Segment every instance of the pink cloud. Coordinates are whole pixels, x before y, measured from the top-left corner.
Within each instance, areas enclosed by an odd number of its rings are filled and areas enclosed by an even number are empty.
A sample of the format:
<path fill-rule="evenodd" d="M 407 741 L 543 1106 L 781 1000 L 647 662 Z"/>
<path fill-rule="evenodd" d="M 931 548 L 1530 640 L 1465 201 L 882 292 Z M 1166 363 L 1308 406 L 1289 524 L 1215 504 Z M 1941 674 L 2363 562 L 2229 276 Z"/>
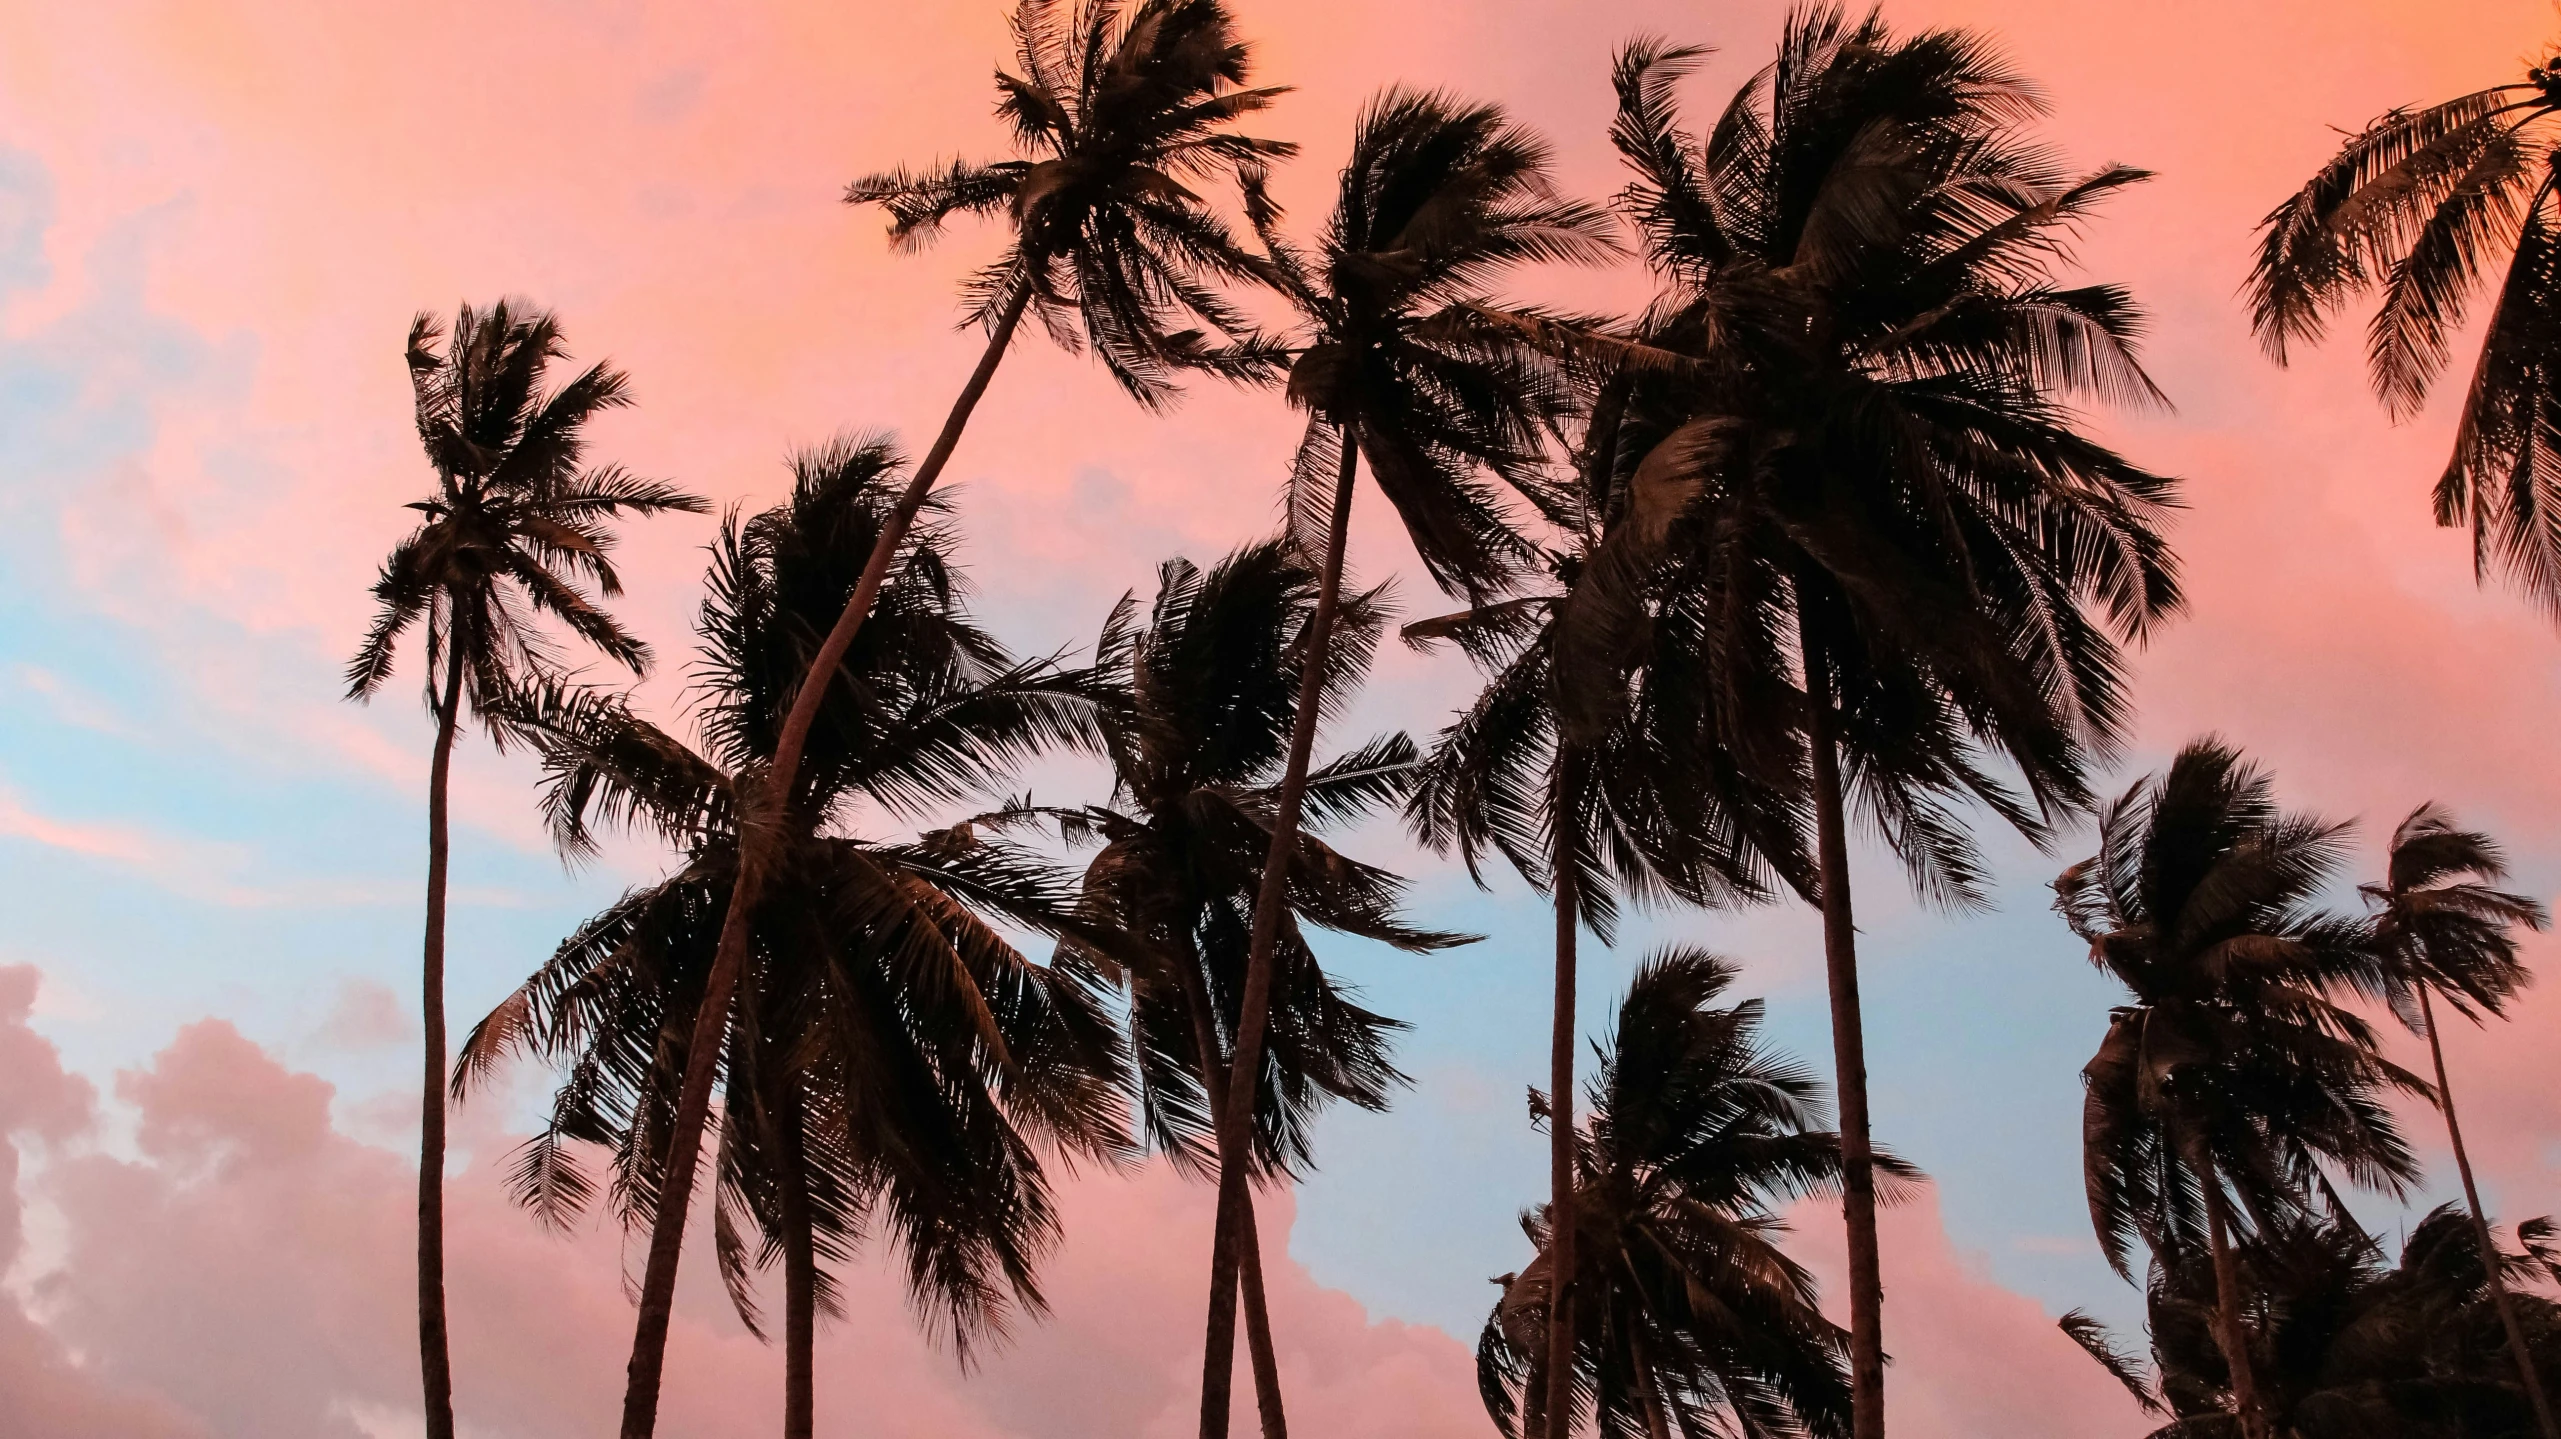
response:
<path fill-rule="evenodd" d="M 1936 1187 L 1924 1185 L 1914 1197 L 1881 1212 L 1889 1426 L 1906 1439 L 1979 1439 L 1983 1436 L 2072 1435 L 2085 1439 L 2131 1439 L 2154 1428 L 2117 1383 L 2057 1329 L 2054 1314 L 1991 1278 L 1988 1257 L 1959 1249 L 1945 1232 Z M 1795 1249 L 1821 1279 L 1829 1310 L 1842 1320 L 1847 1268 L 1838 1206 L 1808 1202 L 1794 1211 Z"/>

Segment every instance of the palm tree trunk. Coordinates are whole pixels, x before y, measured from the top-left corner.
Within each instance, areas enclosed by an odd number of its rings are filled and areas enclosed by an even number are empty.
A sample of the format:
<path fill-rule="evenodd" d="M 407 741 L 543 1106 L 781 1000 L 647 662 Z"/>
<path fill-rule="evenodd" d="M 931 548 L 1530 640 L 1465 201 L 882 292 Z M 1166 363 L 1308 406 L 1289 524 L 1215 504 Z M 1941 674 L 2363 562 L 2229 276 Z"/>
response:
<path fill-rule="evenodd" d="M 1630 1364 L 1647 1428 L 1648 1439 L 1674 1439 L 1640 1327 L 1631 1326 L 1628 1335 L 1630 1350 Z"/>
<path fill-rule="evenodd" d="M 1881 1337 L 1882 1290 L 1867 1076 L 1846 843 L 1845 806 L 1834 731 L 1835 701 L 1829 673 L 1804 631 L 1800 615 L 1800 643 L 1808 702 L 1808 735 L 1818 832 L 1818 877 L 1836 1067 L 1851 1312 L 1850 1347 L 1854 1439 L 1882 1439 L 1884 1432 L 1884 1355 Z"/>
<path fill-rule="evenodd" d="M 2561 1439 L 2560 1433 L 2507 1290 L 2496 1244 L 2482 1204 L 2459 1127 L 2428 987 L 2417 985 L 2423 1022 L 2431 1051 L 2439 1101 L 2483 1259 L 2488 1287 L 2505 1331 L 2507 1341 L 2544 1439 Z"/>
<path fill-rule="evenodd" d="M 448 672 L 438 711 L 428 797 L 428 860 L 422 969 L 423 1069 L 417 1236 L 419 1331 L 426 1436 L 430 1439 L 454 1439 L 454 1422 L 444 1274 L 442 1181 L 446 1154 L 446 1093 L 447 1043 L 444 1000 L 445 939 L 449 860 L 449 779 L 452 753 L 457 739 L 462 668 L 458 636 L 447 635 Z"/>
<path fill-rule="evenodd" d="M 1258 1230 L 1249 1189 L 1241 1212 L 1229 1213 L 1223 1206 L 1215 1224 L 1242 1223 L 1239 1278 L 1251 1364 L 1264 1439 L 1286 1439 L 1287 1430 L 1263 1280 Z M 1223 1113 L 1230 1077 L 1225 1065 L 1224 1047 L 1219 1042 L 1205 979 L 1195 947 L 1185 943 L 1177 960 L 1184 966 L 1178 980 L 1193 1029 L 1202 1078 L 1213 1116 Z M 1232 1342 L 1224 1355 L 1232 1386 Z"/>
<path fill-rule="evenodd" d="M 787 813 L 805 743 L 836 671 L 884 583 L 890 566 L 918 509 L 937 480 L 1007 349 L 1030 298 L 1026 287 L 1010 300 L 934 444 L 917 468 L 876 542 L 853 593 L 802 678 L 767 772 L 759 815 L 744 815 L 739 872 L 694 1026 L 643 1280 L 620 1431 L 621 1439 L 653 1439 L 677 1268 L 722 1039 L 764 876 L 766 841 L 754 820 L 778 824 Z"/>
<path fill-rule="evenodd" d="M 1579 778 L 1578 755 L 1560 737 L 1552 798 L 1553 866 L 1552 886 L 1555 909 L 1555 962 L 1550 1065 L 1551 1194 L 1550 1227 L 1551 1272 L 1547 1338 L 1546 1439 L 1568 1439 L 1574 1424 L 1573 1388 L 1575 1333 L 1573 1311 L 1576 1268 L 1574 1070 L 1575 1066 L 1577 941 L 1579 925 L 1579 892 L 1572 839 Z"/>
<path fill-rule="evenodd" d="M 1340 432 L 1341 456 L 1316 605 L 1308 627 L 1299 694 L 1285 770 L 1277 800 L 1272 839 L 1257 895 L 1227 1102 L 1221 1107 L 1216 1128 L 1222 1215 L 1240 1214 L 1245 1206 L 1256 1077 L 1260 1074 L 1272 983 L 1273 957 L 1286 903 L 1286 880 L 1296 840 L 1336 615 L 1358 460 L 1357 441 L 1347 425 Z M 1202 1400 L 1201 1439 L 1227 1439 L 1231 1360 L 1219 1362 L 1220 1355 L 1232 1354 L 1236 1279 L 1243 1226 L 1222 1223 L 1213 1245 L 1211 1296 Z"/>
<path fill-rule="evenodd" d="M 807 1197 L 802 1119 L 797 1099 L 787 1100 L 778 1118 L 781 1143 L 780 1206 L 785 1272 L 785 1394 L 783 1439 L 812 1439 L 814 1428 L 814 1347 L 815 1267 L 814 1239 Z"/>
<path fill-rule="evenodd" d="M 2242 1439 L 2268 1439 L 2267 1421 L 2259 1399 L 2240 1306 L 2242 1283 L 2229 1237 L 2225 1197 L 2214 1166 L 2201 1138 L 2191 1136 L 2186 1142 L 2187 1162 L 2202 1194 L 2208 1226 L 2208 1240 L 2216 1287 L 2216 1327 L 2218 1343 L 2225 1359 Z"/>

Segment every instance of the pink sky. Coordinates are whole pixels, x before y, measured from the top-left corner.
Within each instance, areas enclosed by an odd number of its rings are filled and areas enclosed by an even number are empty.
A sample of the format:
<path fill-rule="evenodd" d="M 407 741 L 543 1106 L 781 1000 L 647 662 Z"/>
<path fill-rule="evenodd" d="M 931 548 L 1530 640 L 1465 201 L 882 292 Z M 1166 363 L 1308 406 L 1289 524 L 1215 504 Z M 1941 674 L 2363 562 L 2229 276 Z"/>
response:
<path fill-rule="evenodd" d="M 996 146 L 985 78 L 1005 46 L 999 6 L 194 3 L 0 1 L 0 158 L 42 174 L 41 275 L 0 266 L 0 388 L 16 355 L 72 381 L 55 409 L 131 415 L 124 449 L 45 454 L 0 478 L 11 566 L 42 578 L 49 605 L 117 627 L 124 665 L 169 686 L 156 716 L 116 708 L 116 674 L 0 652 L 0 677 L 55 723 L 213 769 L 302 772 L 409 838 L 424 739 L 406 690 L 363 712 L 335 703 L 334 675 L 366 617 L 364 590 L 421 484 L 397 348 L 411 312 L 517 292 L 560 310 L 576 353 L 628 368 L 641 401 L 601 433 L 602 453 L 732 503 L 772 498 L 789 449 L 845 428 L 929 429 L 975 349 L 953 330 L 952 281 L 990 248 L 967 230 L 924 258 L 894 257 L 835 194 L 862 170 Z M 2559 26 L 2543 2 L 1915 0 L 1892 19 L 1986 25 L 2057 101 L 2051 132 L 2076 158 L 2159 170 L 2091 232 L 2082 259 L 2151 307 L 2151 359 L 2178 412 L 2108 422 L 2139 460 L 2191 483 L 2178 535 L 2194 609 L 2143 662 L 2143 760 L 2214 728 L 2270 762 L 2294 801 L 2365 819 L 2369 843 L 2424 798 L 2508 838 L 2540 893 L 2561 873 L 2561 766 L 2550 758 L 2559 636 L 2512 595 L 2474 590 L 2461 540 L 2428 527 L 2425 494 L 2446 440 L 2446 406 L 2394 429 L 2366 394 L 2353 334 L 2278 372 L 2257 356 L 2236 298 L 2254 220 L 2369 115 L 2507 78 Z M 0 1431 L 72 1436 L 411 1434 L 403 1098 L 320 1078 L 322 1046 L 282 1053 L 310 998 L 261 978 L 255 944 L 201 956 L 199 981 L 146 983 L 107 939 L 1 945 L 0 1056 Z M 1144 419 L 1090 365 L 1031 346 L 1011 359 L 956 461 L 972 560 L 997 618 L 1029 648 L 1071 642 L 1164 554 L 1208 555 L 1267 527 L 1295 422 L 1274 396 L 1202 389 L 1170 419 Z M 913 1338 L 888 1286 L 858 1274 L 854 1313 L 823 1340 L 821 1414 L 881 1434 L 1149 1435 L 1183 1430 L 1206 1220 L 1197 1194 L 1157 1172 L 1073 1184 L 1053 1322 L 966 1380 Z M 1266 78 L 1298 87 L 1266 129 L 1308 146 L 1281 193 L 1311 221 L 1361 98 L 1397 79 L 1502 100 L 1554 136 L 1569 186 L 1597 197 L 1617 184 L 1602 137 L 1609 51 L 1641 31 L 1719 46 L 1702 105 L 1767 54 L 1780 6 L 1548 1 L 1242 4 Z M 614 1235 L 555 1240 L 503 1206 L 488 1165 L 506 1144 L 494 1106 L 454 1187 L 456 1344 L 465 1420 L 483 1435 L 591 1433 L 609 1407 L 628 1323 Z M 1935 1193 L 1892 1217 L 1893 1399 L 1906 1436 L 2141 1432 L 2139 1416 L 2051 1332 L 2052 1305 L 2005 1287 Z M 0 843 L 58 853 L 92 879 L 24 902 L 112 934 L 134 875 L 192 905 L 295 915 L 411 883 L 282 870 L 270 862 L 305 795 L 244 818 L 61 793 L 0 752 Z M 1307 1434 L 1478 1434 L 1468 1334 L 1382 1318 L 1294 1261 L 1274 1274 L 1293 1392 Z M 2560 995 L 2544 989 L 2514 1024 L 2454 1051 L 2486 1175 L 2515 1216 L 2561 1208 Z M 668 1429 L 719 1435 L 769 1428 L 780 1367 L 689 1281 Z M 467 845 L 492 854 L 471 902 L 500 916 L 554 884 L 515 765 L 471 753 L 458 784 Z M 678 661 L 709 522 L 665 521 L 632 537 L 626 615 Z M 1369 706 L 1383 721 L 1428 728 L 1466 682 L 1455 666 L 1396 654 Z M 395 1076 L 415 1018 L 355 1010 L 339 1043 L 348 1072 Z M 1592 301 L 1637 293 L 1628 275 L 1526 280 L 1538 297 Z M 1503 1055 L 1462 1076 L 1511 1106 L 1531 1071 Z M 410 995 L 406 969 L 346 961 L 347 993 Z M 1355 560 L 1374 577 L 1404 568 L 1373 506 Z M 456 1019 L 475 1016 L 516 954 L 457 984 Z M 387 955 L 413 955 L 407 910 L 368 910 Z M 1775 954 L 1755 981 L 1801 988 L 1802 955 Z M 1905 924 L 1879 874 L 1871 933 Z M 1804 1214 L 1805 1253 L 1830 1264 L 1830 1229 Z M 0 244 L 31 223 L 0 190 Z"/>

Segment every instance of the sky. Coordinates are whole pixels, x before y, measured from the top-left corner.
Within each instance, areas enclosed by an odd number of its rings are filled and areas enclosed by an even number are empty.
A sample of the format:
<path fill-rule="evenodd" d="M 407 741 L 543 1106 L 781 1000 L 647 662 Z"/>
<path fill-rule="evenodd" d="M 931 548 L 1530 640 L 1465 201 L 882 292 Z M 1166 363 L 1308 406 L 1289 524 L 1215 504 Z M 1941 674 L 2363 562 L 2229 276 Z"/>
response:
<path fill-rule="evenodd" d="M 399 1436 L 417 1433 L 408 1231 L 427 726 L 410 669 L 369 707 L 339 697 L 375 567 L 427 487 L 398 354 L 412 313 L 519 294 L 559 312 L 575 355 L 628 369 L 639 403 L 597 426 L 596 453 L 737 507 L 771 503 L 793 450 L 848 430 L 927 435 L 974 358 L 953 285 L 996 241 L 962 229 L 925 255 L 888 254 L 877 218 L 836 200 L 857 173 L 1000 145 L 987 76 L 1007 44 L 998 5 L 316 4 L 0 4 L 0 720 L 0 1354 L 0 1431 L 54 1435 Z M 2434 799 L 2509 842 L 2525 889 L 2561 889 L 2561 766 L 2546 755 L 2561 636 L 2517 596 L 2475 587 L 2463 541 L 2428 524 L 2450 407 L 2392 426 L 2365 389 L 2353 333 L 2278 370 L 2256 351 L 2237 297 L 2255 221 L 2367 117 L 2513 77 L 2561 30 L 2541 0 L 1908 1 L 1890 20 L 1983 27 L 2053 100 L 2045 132 L 2076 161 L 2157 171 L 2089 229 L 2080 269 L 2130 287 L 2152 316 L 2146 358 L 2174 408 L 2095 418 L 2107 438 L 2188 487 L 2175 532 L 2192 607 L 2138 658 L 2140 727 L 2118 787 L 2213 731 L 2267 763 L 2288 803 L 2361 822 L 2360 868 L 2401 813 Z M 1857 869 L 1878 1135 L 1935 1180 L 1886 1219 L 1891 1404 L 1901 1434 L 2141 1433 L 2141 1417 L 2051 1325 L 2075 1305 L 2127 1325 L 2140 1306 L 2091 1244 L 2078 1178 L 2078 1075 L 2116 998 L 2047 907 L 2046 882 L 2089 843 L 2074 832 L 2048 854 L 1990 833 L 1998 903 L 1960 916 L 1918 908 L 1873 852 Z M 1305 1433 L 1479 1434 L 1470 1352 L 1545 1172 L 1522 1093 L 1544 1077 L 1546 921 L 1517 883 L 1483 893 L 1382 826 L 1345 843 L 1416 876 L 1416 912 L 1487 940 L 1428 960 L 1339 946 L 1327 956 L 1410 1031 L 1399 1054 L 1415 1082 L 1388 1113 L 1328 1118 L 1316 1177 L 1266 1217 L 1282 1364 Z M 1168 417 L 1140 414 L 1091 363 L 1030 344 L 1008 359 L 951 469 L 980 613 L 1023 652 L 1076 646 L 1168 555 L 1205 560 L 1269 530 L 1296 421 L 1274 395 L 1201 387 Z M 915 1334 L 887 1270 L 862 1261 L 820 1356 L 820 1420 L 884 1435 L 1175 1435 L 1187 1425 L 1208 1230 L 1203 1193 L 1154 1168 L 1063 1180 L 1068 1239 L 1047 1273 L 1051 1315 L 968 1373 Z M 1259 129 L 1303 143 L 1278 193 L 1311 222 L 1364 97 L 1399 82 L 1499 101 L 1552 138 L 1565 187 L 1598 199 L 1619 184 L 1604 140 L 1610 52 L 1640 33 L 1716 47 L 1687 97 L 1717 105 L 1775 43 L 1777 2 L 1238 0 L 1263 79 L 1296 87 Z M 553 1236 L 507 1206 L 497 1176 L 546 1078 L 529 1069 L 459 1112 L 451 1190 L 457 1404 L 474 1437 L 591 1433 L 617 1392 L 636 1250 L 601 1226 Z M 450 1014 L 466 1026 L 659 855 L 632 844 L 566 872 L 538 830 L 526 761 L 472 746 L 459 761 Z M 2561 1209 L 2561 986 L 2494 1031 L 2452 1033 L 2452 1071 L 2491 1206 L 2511 1220 Z M 1738 959 L 1780 1046 L 1829 1069 L 1815 925 L 1787 909 L 1655 916 L 1585 962 L 1581 1008 L 1595 1030 L 1649 944 L 1697 941 Z M 754 1433 L 779 1410 L 780 1358 L 727 1317 L 708 1272 L 687 1271 L 667 1396 L 671 1434 Z M 677 714 L 711 520 L 674 518 L 629 532 L 621 612 L 664 658 L 643 702 Z M 1394 726 L 1427 735 L 1468 692 L 1463 663 L 1391 650 L 1336 745 Z M 1422 613 L 1436 601 L 1373 500 L 1356 518 L 1353 565 Z M 2360 1207 L 2383 1233 L 2454 1192 L 2431 1116 L 2410 1113 L 2429 1188 Z M 1642 278 L 1524 274 L 1517 296 L 1578 305 L 1635 300 Z M 1790 1243 L 1838 1289 L 1837 1215 L 1805 1205 Z M 1093 775 L 1062 763 L 1028 776 L 1043 800 L 1091 797 Z"/>

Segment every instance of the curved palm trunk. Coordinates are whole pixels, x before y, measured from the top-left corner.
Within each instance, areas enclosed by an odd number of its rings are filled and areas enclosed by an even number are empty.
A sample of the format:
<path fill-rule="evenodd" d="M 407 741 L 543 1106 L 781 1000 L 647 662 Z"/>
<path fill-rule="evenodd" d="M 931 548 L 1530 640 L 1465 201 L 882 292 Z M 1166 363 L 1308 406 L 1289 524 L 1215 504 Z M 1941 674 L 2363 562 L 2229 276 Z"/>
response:
<path fill-rule="evenodd" d="M 1551 1268 L 1547 1344 L 1546 1436 L 1550 1439 L 1567 1439 L 1573 1430 L 1574 1312 L 1576 1263 L 1574 1059 L 1579 892 L 1571 839 L 1580 769 L 1579 756 L 1560 740 L 1553 798 L 1553 895 L 1555 907 L 1555 960 L 1550 1072 L 1551 1188 L 1550 1231 Z"/>
<path fill-rule="evenodd" d="M 1834 734 L 1834 694 L 1819 654 L 1807 641 L 1799 622 L 1808 704 L 1808 732 L 1818 833 L 1818 878 L 1836 1068 L 1851 1309 L 1850 1346 L 1854 1439 L 1882 1439 L 1884 1432 L 1884 1356 L 1881 1337 L 1882 1291 L 1867 1077 L 1846 844 L 1845 806 Z"/>
<path fill-rule="evenodd" d="M 724 1031 L 749 935 L 749 919 L 761 894 L 765 858 L 759 829 L 753 822 L 743 825 L 740 867 L 691 1039 L 643 1281 L 620 1430 L 622 1439 L 652 1439 L 682 1240 Z M 885 581 L 891 564 L 918 510 L 939 477 L 1008 347 L 1030 298 L 1026 288 L 1010 300 L 936 440 L 911 478 L 875 544 L 853 594 L 809 665 L 785 721 L 756 806 L 765 820 L 777 819 L 787 809 L 801 755 L 825 694 Z"/>
<path fill-rule="evenodd" d="M 2525 1389 L 2544 1439 L 2561 1439 L 2561 1435 L 2510 1300 L 2498 1256 L 2498 1250 L 2481 1202 L 2458 1124 L 2428 987 L 2418 986 L 2422 1017 L 2431 1053 L 2440 1105 L 2484 1262 L 2487 1283 Z"/>
<path fill-rule="evenodd" d="M 422 969 L 423 1077 L 417 1228 L 417 1267 L 421 1368 L 427 1439 L 453 1439 L 454 1431 L 444 1277 L 442 1182 L 446 1150 L 446 1031 L 443 993 L 449 857 L 449 774 L 458 728 L 462 667 L 453 635 L 448 635 L 446 684 L 439 705 L 428 795 L 428 860 Z"/>
<path fill-rule="evenodd" d="M 2260 1403 L 2240 1305 L 2242 1283 L 2229 1237 L 2225 1197 L 2216 1171 L 2201 1139 L 2188 1139 L 2186 1159 L 2202 1194 L 2207 1219 L 2209 1246 L 2216 1286 L 2216 1338 L 2225 1358 L 2237 1418 L 2243 1439 L 2267 1439 L 2269 1429 Z"/>
<path fill-rule="evenodd" d="M 1249 1201 L 1246 1188 L 1255 1078 L 1262 1067 L 1275 950 L 1286 899 L 1286 875 L 1298 832 L 1301 807 L 1321 705 L 1324 667 L 1330 652 L 1358 463 L 1357 443 L 1348 426 L 1341 431 L 1341 457 L 1315 611 L 1311 617 L 1289 752 L 1277 801 L 1272 840 L 1257 894 L 1227 1101 L 1220 1109 L 1217 1127 L 1221 1215 L 1241 1215 Z M 1236 1281 L 1243 1227 L 1222 1222 L 1214 1243 L 1200 1433 L 1203 1439 L 1225 1439 L 1228 1428 L 1232 1360 L 1221 1364 L 1217 1356 L 1232 1354 Z"/>
<path fill-rule="evenodd" d="M 1286 1423 L 1260 1260 L 1259 1236 L 1249 1190 L 1241 1211 L 1230 1213 L 1223 1206 L 1216 1224 L 1241 1223 L 1240 1283 L 1250 1359 L 1264 1439 L 1286 1439 Z M 1178 981 L 1192 1025 L 1205 1090 L 1213 1116 L 1223 1113 L 1230 1080 L 1196 952 L 1187 944 L 1180 958 L 1184 967 Z M 1224 1356 L 1232 1385 L 1232 1343 Z"/>
<path fill-rule="evenodd" d="M 785 1272 L 785 1394 L 783 1439 L 812 1439 L 814 1427 L 814 1345 L 815 1263 L 814 1240 L 806 1192 L 802 1121 L 798 1102 L 787 1101 L 779 1118 L 782 1166 L 780 1204 Z"/>

